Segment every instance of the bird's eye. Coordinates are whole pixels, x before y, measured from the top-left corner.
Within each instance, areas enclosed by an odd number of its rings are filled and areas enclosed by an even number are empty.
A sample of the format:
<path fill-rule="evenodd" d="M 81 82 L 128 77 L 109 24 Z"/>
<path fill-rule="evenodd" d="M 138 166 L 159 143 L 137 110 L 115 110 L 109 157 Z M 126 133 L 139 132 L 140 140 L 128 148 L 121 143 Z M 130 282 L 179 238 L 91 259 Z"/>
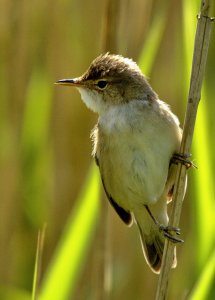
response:
<path fill-rule="evenodd" d="M 105 80 L 100 80 L 97 82 L 97 86 L 101 89 L 104 89 L 107 85 L 107 81 Z"/>

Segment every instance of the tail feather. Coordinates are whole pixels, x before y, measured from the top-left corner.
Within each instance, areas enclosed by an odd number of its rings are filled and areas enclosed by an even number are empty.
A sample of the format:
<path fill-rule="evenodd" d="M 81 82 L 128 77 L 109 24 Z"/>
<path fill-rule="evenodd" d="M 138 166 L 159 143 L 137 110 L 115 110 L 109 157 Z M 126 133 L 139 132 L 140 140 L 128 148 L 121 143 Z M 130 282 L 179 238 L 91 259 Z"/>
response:
<path fill-rule="evenodd" d="M 147 227 L 145 227 L 146 223 L 141 222 L 141 224 L 136 220 L 140 233 L 141 242 L 144 255 L 145 258 L 147 263 L 154 273 L 159 274 L 160 272 L 162 262 L 164 247 L 165 242 L 165 238 L 158 228 L 153 222 L 152 220 L 148 220 Z M 176 253 L 176 246 L 174 249 L 174 256 L 172 266 L 172 268 L 175 268 L 177 264 Z"/>
<path fill-rule="evenodd" d="M 144 240 L 146 241 L 143 248 L 143 249 L 146 260 L 149 265 L 155 273 L 159 273 L 161 267 L 162 257 L 162 253 L 160 253 L 160 250 L 163 251 L 163 248 L 158 251 L 157 250 L 157 243 L 155 242 L 151 244 L 152 243 L 147 243 L 146 239 Z M 163 247 L 163 244 L 159 245 L 162 247 Z M 143 245 L 143 242 L 142 243 Z"/>
<path fill-rule="evenodd" d="M 160 271 L 162 259 L 163 252 L 164 246 L 164 241 L 160 238 L 158 236 L 146 235 L 143 232 L 139 224 L 137 222 L 138 228 L 139 226 L 140 236 L 141 242 L 144 255 L 145 258 L 147 263 L 150 267 L 154 273 L 159 273 Z"/>

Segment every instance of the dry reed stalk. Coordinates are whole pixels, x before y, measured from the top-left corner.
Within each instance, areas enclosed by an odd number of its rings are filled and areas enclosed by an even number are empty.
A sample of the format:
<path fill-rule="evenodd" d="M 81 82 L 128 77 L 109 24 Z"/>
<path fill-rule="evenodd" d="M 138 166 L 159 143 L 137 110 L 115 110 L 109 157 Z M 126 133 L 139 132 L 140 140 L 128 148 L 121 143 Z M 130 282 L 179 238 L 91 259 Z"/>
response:
<path fill-rule="evenodd" d="M 202 0 L 201 3 L 200 13 L 198 16 L 198 22 L 196 31 L 191 78 L 185 120 L 183 128 L 183 135 L 181 144 L 180 153 L 185 154 L 190 153 L 198 106 L 201 94 L 201 88 L 203 80 L 207 58 L 207 56 L 209 45 L 212 22 L 215 19 L 208 16 L 211 0 Z M 178 164 L 173 200 L 173 207 L 169 225 L 171 226 L 178 227 L 181 213 L 183 198 L 186 176 L 186 168 L 183 164 Z M 162 300 L 167 298 L 167 293 L 168 283 L 172 261 L 174 245 L 166 239 L 161 271 L 158 283 L 156 296 L 156 300 Z"/>

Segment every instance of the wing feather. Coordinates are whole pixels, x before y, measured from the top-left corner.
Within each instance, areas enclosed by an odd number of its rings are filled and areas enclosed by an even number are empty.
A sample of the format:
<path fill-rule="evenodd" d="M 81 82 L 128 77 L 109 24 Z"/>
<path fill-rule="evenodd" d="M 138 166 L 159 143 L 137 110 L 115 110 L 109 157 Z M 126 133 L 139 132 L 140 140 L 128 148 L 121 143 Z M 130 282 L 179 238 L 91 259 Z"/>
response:
<path fill-rule="evenodd" d="M 132 216 L 130 212 L 131 211 L 127 211 L 118 205 L 117 203 L 108 192 L 105 186 L 104 179 L 102 178 L 101 177 L 102 181 L 103 187 L 107 197 L 110 203 L 117 213 L 123 222 L 127 225 L 131 225 L 133 220 L 132 221 Z M 97 165 L 99 166 L 99 160 L 97 156 L 95 156 L 95 160 Z"/>

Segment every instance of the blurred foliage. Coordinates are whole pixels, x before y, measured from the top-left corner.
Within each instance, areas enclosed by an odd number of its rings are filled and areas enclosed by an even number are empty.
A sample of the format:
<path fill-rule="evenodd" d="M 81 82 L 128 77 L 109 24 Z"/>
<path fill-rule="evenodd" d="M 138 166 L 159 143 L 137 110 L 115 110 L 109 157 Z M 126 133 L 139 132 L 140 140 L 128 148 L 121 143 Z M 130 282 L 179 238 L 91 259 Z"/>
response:
<path fill-rule="evenodd" d="M 95 226 L 98 217 L 99 205 L 99 173 L 97 167 L 94 165 L 91 169 L 87 181 L 87 185 L 78 199 L 72 215 L 69 219 L 62 237 L 51 264 L 47 272 L 45 280 L 44 280 L 41 292 L 40 299 L 51 299 L 55 300 L 62 299 L 68 299 L 68 297 L 74 293 L 75 284 L 77 283 L 80 273 L 86 261 L 86 254 Z M 63 282 L 59 286 L 59 278 Z"/>
<path fill-rule="evenodd" d="M 215 252 L 214 250 L 212 254 L 209 258 L 204 265 L 203 270 L 200 274 L 200 278 L 199 279 L 196 283 L 192 292 L 190 296 L 190 300 L 210 299 L 214 299 L 215 287 L 214 273 L 215 267 Z"/>
<path fill-rule="evenodd" d="M 88 66 L 92 59 L 101 53 L 104 40 L 104 20 L 106 1 L 67 0 L 61 1 L 23 0 L 18 2 L 2 0 L 0 4 L 0 168 L 1 195 L 0 210 L 0 299 L 30 299 L 33 282 L 38 232 L 45 222 L 47 226 L 41 265 L 41 290 L 44 294 L 50 285 L 67 289 L 71 296 L 60 296 L 66 299 L 95 299 L 94 283 L 96 266 L 100 252 L 93 230 L 97 220 L 97 175 L 88 178 L 86 185 L 82 187 L 86 175 L 91 164 L 91 143 L 88 135 L 96 120 L 96 116 L 83 105 L 77 92 L 70 89 L 56 87 L 52 84 L 58 79 L 80 75 Z M 189 84 L 189 80 L 196 21 L 200 1 L 189 1 L 128 0 L 119 2 L 120 12 L 116 33 L 119 45 L 119 53 L 130 57 L 139 62 L 144 73 L 150 77 L 150 83 L 162 99 L 166 100 L 183 123 Z M 215 227 L 214 221 L 215 203 L 214 179 L 215 175 L 215 121 L 214 117 L 215 109 L 214 99 L 215 33 L 213 29 L 211 39 L 204 88 L 198 114 L 193 147 L 193 158 L 199 170 L 189 170 L 189 184 L 181 219 L 181 226 L 185 244 L 178 247 L 178 267 L 173 271 L 170 286 L 170 299 L 213 299 L 215 295 L 214 269 Z M 110 299 L 140 299 L 147 295 L 147 299 L 153 299 L 156 290 L 157 278 L 147 267 L 143 258 L 136 228 L 127 229 L 111 209 L 112 263 L 112 288 Z M 87 195 L 78 197 L 80 192 L 86 188 L 90 190 Z M 80 221 L 83 216 L 86 222 Z"/>

